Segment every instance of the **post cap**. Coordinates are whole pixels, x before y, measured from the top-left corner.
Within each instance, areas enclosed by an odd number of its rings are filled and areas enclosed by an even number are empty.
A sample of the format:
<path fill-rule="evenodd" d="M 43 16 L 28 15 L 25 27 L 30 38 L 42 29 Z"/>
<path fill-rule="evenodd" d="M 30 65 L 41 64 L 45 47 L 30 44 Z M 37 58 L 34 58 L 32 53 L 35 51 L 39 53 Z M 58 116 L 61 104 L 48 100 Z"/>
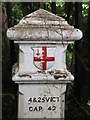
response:
<path fill-rule="evenodd" d="M 33 43 L 51 43 L 55 42 L 53 43 L 64 42 L 75 42 L 73 41 L 78 40 L 82 38 L 82 31 L 73 27 L 74 26 L 70 26 L 67 22 L 66 20 L 61 17 L 57 16 L 56 15 L 49 12 L 43 9 L 40 9 L 36 11 L 28 15 L 27 15 L 21 19 L 19 23 L 13 27 L 9 28 L 7 31 L 7 37 L 11 40 L 18 41 L 18 42 L 22 41 L 25 42 L 25 41 Z"/>

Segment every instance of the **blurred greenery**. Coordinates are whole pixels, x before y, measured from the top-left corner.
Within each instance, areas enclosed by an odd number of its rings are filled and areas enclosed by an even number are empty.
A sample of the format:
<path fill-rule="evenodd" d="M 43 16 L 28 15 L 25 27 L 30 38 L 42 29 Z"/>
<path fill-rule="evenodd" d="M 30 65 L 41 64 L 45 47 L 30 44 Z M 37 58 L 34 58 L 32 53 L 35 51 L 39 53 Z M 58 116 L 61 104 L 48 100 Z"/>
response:
<path fill-rule="evenodd" d="M 87 1 L 85 4 L 85 1 L 82 5 L 83 10 L 82 11 L 84 17 L 87 17 L 88 15 L 89 3 Z"/>
<path fill-rule="evenodd" d="M 12 14 L 14 23 L 18 23 L 19 21 L 23 16 L 21 3 L 19 2 L 15 2 L 12 6 Z"/>

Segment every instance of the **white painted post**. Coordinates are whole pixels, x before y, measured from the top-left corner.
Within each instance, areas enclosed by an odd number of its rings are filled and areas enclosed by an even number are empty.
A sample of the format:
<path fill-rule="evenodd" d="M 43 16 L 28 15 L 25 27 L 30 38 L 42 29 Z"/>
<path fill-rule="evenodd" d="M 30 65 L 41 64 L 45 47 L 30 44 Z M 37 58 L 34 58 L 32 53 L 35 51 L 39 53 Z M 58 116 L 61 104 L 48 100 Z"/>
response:
<path fill-rule="evenodd" d="M 12 78 L 15 83 L 18 83 L 19 87 L 18 108 L 18 118 L 64 118 L 65 98 L 66 85 L 72 81 L 74 80 L 74 78 L 72 74 L 67 70 L 66 63 L 66 55 L 67 45 L 74 42 L 76 40 L 78 40 L 82 38 L 82 33 L 79 29 L 75 29 L 74 27 L 69 25 L 66 20 L 53 14 L 42 9 L 40 9 L 22 18 L 18 24 L 13 27 L 12 27 L 7 30 L 7 37 L 12 40 L 14 40 L 14 42 L 19 44 L 19 63 L 18 70 Z"/>

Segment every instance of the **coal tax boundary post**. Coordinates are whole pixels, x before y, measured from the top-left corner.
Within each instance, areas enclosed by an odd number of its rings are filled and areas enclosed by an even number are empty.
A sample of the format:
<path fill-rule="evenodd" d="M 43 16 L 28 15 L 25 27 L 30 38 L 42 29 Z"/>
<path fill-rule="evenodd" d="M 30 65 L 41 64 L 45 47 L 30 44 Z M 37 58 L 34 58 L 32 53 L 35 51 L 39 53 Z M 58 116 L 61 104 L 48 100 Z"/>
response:
<path fill-rule="evenodd" d="M 75 40 L 78 40 L 82 38 L 82 33 L 79 29 L 75 29 L 74 27 L 69 25 L 63 18 L 55 15 L 45 10 L 41 9 L 38 10 L 22 18 L 18 24 L 13 27 L 9 28 L 7 31 L 7 36 L 10 40 L 14 40 L 14 43 L 18 43 L 19 47 L 19 65 L 17 70 L 15 74 L 12 78 L 12 79 L 16 84 L 17 82 L 19 87 L 18 92 L 19 90 L 18 97 L 18 118 L 63 118 L 64 120 L 65 98 L 65 93 L 67 84 L 71 83 L 74 79 L 74 76 L 67 70 L 66 63 L 66 53 L 67 45 L 71 43 L 74 43 Z"/>

